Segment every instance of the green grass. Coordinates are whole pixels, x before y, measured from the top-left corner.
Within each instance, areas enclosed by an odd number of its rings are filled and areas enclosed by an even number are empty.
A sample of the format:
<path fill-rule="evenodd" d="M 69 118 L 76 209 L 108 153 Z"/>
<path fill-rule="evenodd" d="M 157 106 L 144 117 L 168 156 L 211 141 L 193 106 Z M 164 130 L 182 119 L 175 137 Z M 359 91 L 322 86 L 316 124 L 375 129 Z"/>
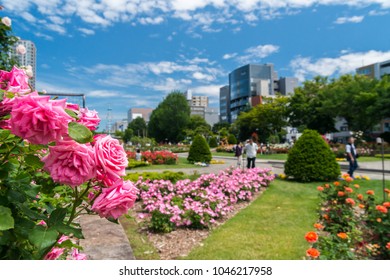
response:
<path fill-rule="evenodd" d="M 178 164 L 166 165 L 167 164 L 157 165 L 153 165 L 138 167 L 130 169 L 132 170 L 169 170 L 173 169 L 190 168 L 203 168 L 190 163 L 189 163 L 186 158 L 178 157 Z"/>
<path fill-rule="evenodd" d="M 257 154 L 257 159 L 270 160 L 287 160 L 287 154 Z M 213 151 L 212 156 L 217 156 L 230 157 L 235 158 L 234 153 L 222 152 L 214 152 Z M 245 158 L 245 153 L 244 156 Z"/>

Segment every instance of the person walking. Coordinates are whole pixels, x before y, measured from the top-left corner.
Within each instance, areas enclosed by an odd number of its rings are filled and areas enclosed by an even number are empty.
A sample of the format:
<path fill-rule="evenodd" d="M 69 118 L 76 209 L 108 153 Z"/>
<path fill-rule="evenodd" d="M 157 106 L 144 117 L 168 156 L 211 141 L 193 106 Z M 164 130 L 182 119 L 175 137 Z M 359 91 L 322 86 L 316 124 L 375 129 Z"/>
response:
<path fill-rule="evenodd" d="M 247 157 L 247 168 L 255 168 L 255 163 L 258 147 L 259 146 L 255 143 L 254 143 L 252 138 L 250 138 L 245 146 L 245 150 Z"/>
<path fill-rule="evenodd" d="M 242 162 L 242 154 L 243 148 L 241 144 L 242 143 L 237 143 L 235 147 L 235 156 L 237 159 L 237 167 L 240 168 L 241 168 Z"/>
<path fill-rule="evenodd" d="M 348 143 L 346 145 L 346 152 L 347 156 L 346 156 L 349 163 L 349 169 L 348 173 L 350 176 L 350 177 L 354 178 L 353 175 L 354 172 L 358 167 L 357 159 L 358 155 L 355 148 L 354 143 L 355 139 L 353 137 L 349 137 L 348 139 Z"/>

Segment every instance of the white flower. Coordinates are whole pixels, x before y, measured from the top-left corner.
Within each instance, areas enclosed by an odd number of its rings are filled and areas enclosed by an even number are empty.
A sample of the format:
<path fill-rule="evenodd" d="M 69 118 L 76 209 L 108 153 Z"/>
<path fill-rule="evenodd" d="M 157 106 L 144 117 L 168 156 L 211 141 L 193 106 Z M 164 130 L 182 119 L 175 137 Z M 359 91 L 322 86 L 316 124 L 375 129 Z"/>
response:
<path fill-rule="evenodd" d="M 10 18 L 8 17 L 3 17 L 1 21 L 2 21 L 3 24 L 9 27 L 10 27 L 12 22 Z"/>
<path fill-rule="evenodd" d="M 29 78 L 31 78 L 34 76 L 33 72 L 32 67 L 33 66 L 29 65 L 25 67 L 24 70 L 26 74 Z"/>
<path fill-rule="evenodd" d="M 25 46 L 21 44 L 16 47 L 16 51 L 17 53 L 22 55 L 26 54 L 27 51 L 26 50 Z"/>

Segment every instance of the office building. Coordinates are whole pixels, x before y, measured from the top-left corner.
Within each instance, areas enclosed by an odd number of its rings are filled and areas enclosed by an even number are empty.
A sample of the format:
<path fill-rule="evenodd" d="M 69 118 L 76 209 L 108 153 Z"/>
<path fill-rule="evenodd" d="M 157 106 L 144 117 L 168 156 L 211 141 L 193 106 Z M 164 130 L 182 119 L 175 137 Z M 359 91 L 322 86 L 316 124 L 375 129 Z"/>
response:
<path fill-rule="evenodd" d="M 220 114 L 219 121 L 222 122 L 226 122 L 230 123 L 230 118 L 229 120 L 230 114 L 230 89 L 229 85 L 227 85 L 220 88 L 219 98 L 220 104 Z"/>
<path fill-rule="evenodd" d="M 356 69 L 356 73 L 361 75 L 365 75 L 372 78 L 380 80 L 384 75 L 390 75 L 390 60 L 386 61 L 380 62 L 360 67 Z"/>
<path fill-rule="evenodd" d="M 130 108 L 128 112 L 128 123 L 129 123 L 138 117 L 140 117 L 144 119 L 146 123 L 148 123 L 150 119 L 150 116 L 153 110 L 152 108 Z"/>

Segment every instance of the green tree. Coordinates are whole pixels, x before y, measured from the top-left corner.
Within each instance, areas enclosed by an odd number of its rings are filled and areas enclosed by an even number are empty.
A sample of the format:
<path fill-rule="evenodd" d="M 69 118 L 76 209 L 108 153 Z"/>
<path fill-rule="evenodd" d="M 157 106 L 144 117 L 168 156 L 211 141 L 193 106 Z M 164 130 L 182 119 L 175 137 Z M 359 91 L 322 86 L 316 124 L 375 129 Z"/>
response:
<path fill-rule="evenodd" d="M 264 103 L 258 105 L 247 112 L 242 112 L 239 116 L 234 125 L 238 128 L 239 132 L 239 139 L 241 140 L 248 139 L 255 131 L 259 136 L 259 141 L 266 142 L 270 135 L 274 134 L 281 133 L 282 129 L 287 125 L 287 119 L 286 121 L 287 111 L 288 97 L 280 96 L 274 98 L 265 98 Z"/>
<path fill-rule="evenodd" d="M 212 134 L 211 127 L 205 120 L 205 119 L 198 115 L 192 115 L 191 114 L 189 123 L 187 129 L 185 129 L 185 132 L 186 136 L 193 138 L 194 136 L 198 134 L 202 135 L 207 138 L 208 136 Z"/>
<path fill-rule="evenodd" d="M 201 162 L 208 163 L 210 162 L 212 157 L 209 146 L 208 145 L 204 137 L 200 135 L 196 135 L 190 147 L 189 154 L 187 158 L 188 161 L 192 163 L 197 162 Z"/>
<path fill-rule="evenodd" d="M 184 133 L 184 129 L 187 128 L 190 120 L 190 109 L 186 99 L 183 93 L 176 91 L 169 94 L 158 106 L 152 113 L 149 121 L 148 128 L 149 136 L 155 138 L 157 142 L 165 141 L 175 142 L 179 142 L 183 140 L 185 136 Z"/>
<path fill-rule="evenodd" d="M 218 142 L 216 137 L 214 136 L 212 137 L 210 137 L 209 142 L 209 146 L 210 148 L 214 148 L 218 146 Z"/>
<path fill-rule="evenodd" d="M 316 181 L 328 181 L 337 179 L 340 174 L 340 167 L 336 160 L 335 156 L 328 145 L 317 131 L 306 129 L 288 153 L 288 157 L 284 167 L 284 171 L 287 176 L 292 178 L 297 181 L 305 182 Z"/>
<path fill-rule="evenodd" d="M 378 93 L 378 97 L 375 104 L 374 103 L 374 108 L 375 114 L 377 114 L 382 118 L 389 118 L 390 116 L 390 75 L 384 75 L 380 81 L 376 84 L 376 92 Z"/>
<path fill-rule="evenodd" d="M 334 110 L 330 110 L 324 106 L 327 96 L 323 93 L 328 84 L 328 79 L 325 77 L 316 76 L 312 81 L 305 81 L 302 86 L 295 89 L 294 93 L 290 98 L 287 112 L 290 125 L 301 129 L 302 132 L 306 128 L 316 130 L 322 134 L 329 132 L 335 131 L 335 119 L 336 115 Z"/>
<path fill-rule="evenodd" d="M 126 143 L 130 141 L 134 134 L 132 129 L 127 128 L 124 132 L 123 135 L 122 140 L 123 138 L 124 143 Z"/>
<path fill-rule="evenodd" d="M 142 117 L 138 117 L 134 119 L 128 124 L 128 129 L 131 129 L 135 135 L 142 137 L 142 136 L 146 136 L 147 129 L 147 125 L 145 121 Z"/>
<path fill-rule="evenodd" d="M 17 61 L 15 57 L 11 55 L 13 52 L 15 48 L 15 46 L 18 40 L 15 36 L 12 35 L 12 30 L 11 26 L 8 26 L 1 22 L 3 18 L 0 17 L 0 69 L 8 71 L 10 71 L 14 65 L 17 65 Z"/>
<path fill-rule="evenodd" d="M 217 122 L 219 123 L 215 123 L 212 128 L 213 133 L 217 134 L 222 128 L 227 128 L 225 129 L 229 130 L 231 126 L 228 122 Z"/>

